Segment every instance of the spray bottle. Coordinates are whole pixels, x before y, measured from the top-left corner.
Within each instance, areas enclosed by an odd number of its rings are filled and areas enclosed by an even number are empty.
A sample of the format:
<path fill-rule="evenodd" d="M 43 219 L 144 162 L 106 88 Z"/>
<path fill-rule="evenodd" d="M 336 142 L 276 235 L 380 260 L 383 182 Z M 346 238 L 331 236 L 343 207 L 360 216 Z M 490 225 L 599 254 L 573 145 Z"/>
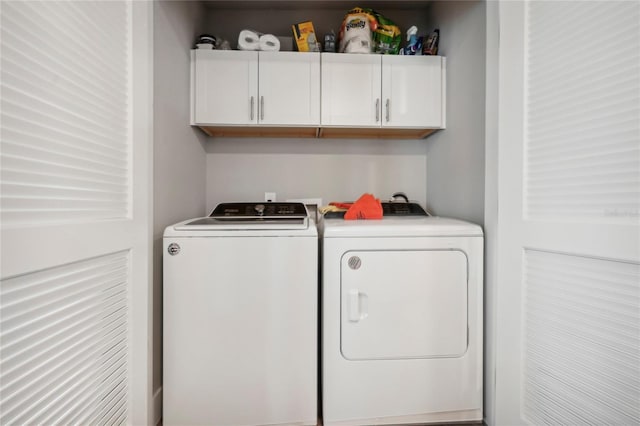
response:
<path fill-rule="evenodd" d="M 415 26 L 412 26 L 406 31 L 408 44 L 404 49 L 404 55 L 414 55 L 421 50 L 418 48 L 419 40 L 417 34 L 419 29 Z"/>

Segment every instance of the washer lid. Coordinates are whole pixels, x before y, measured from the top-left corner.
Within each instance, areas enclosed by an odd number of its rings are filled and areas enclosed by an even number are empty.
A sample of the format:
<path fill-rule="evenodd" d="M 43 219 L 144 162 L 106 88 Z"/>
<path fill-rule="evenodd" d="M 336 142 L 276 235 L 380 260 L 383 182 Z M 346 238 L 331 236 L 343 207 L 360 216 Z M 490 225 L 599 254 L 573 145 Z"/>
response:
<path fill-rule="evenodd" d="M 232 219 L 205 217 L 192 220 L 176 226 L 177 230 L 187 231 L 206 230 L 218 229 L 235 230 L 263 229 L 268 230 L 307 229 L 308 225 L 308 218 L 274 218 L 244 219 L 240 218 Z"/>
<path fill-rule="evenodd" d="M 324 238 L 365 237 L 427 237 L 450 236 L 483 236 L 482 228 L 476 224 L 456 219 L 432 216 L 430 217 L 385 217 L 379 220 L 360 220 L 324 219 L 322 223 L 323 234 Z"/>
<path fill-rule="evenodd" d="M 244 202 L 242 203 L 222 203 L 217 206 L 208 217 L 198 218 L 175 225 L 175 230 L 182 231 L 232 230 L 247 230 L 256 229 L 273 230 L 306 229 L 309 225 L 309 215 L 303 203 L 278 203 L 256 202 Z"/>

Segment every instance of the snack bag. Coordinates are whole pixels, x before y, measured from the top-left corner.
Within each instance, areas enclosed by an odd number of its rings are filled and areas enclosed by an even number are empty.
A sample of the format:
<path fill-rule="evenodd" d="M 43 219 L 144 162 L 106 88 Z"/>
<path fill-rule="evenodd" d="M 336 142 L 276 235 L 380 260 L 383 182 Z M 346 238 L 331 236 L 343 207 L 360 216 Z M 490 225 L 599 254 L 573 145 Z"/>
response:
<path fill-rule="evenodd" d="M 402 37 L 400 28 L 397 26 L 390 20 L 374 11 L 377 22 L 377 26 L 373 32 L 373 51 L 377 53 L 386 54 L 399 54 Z"/>

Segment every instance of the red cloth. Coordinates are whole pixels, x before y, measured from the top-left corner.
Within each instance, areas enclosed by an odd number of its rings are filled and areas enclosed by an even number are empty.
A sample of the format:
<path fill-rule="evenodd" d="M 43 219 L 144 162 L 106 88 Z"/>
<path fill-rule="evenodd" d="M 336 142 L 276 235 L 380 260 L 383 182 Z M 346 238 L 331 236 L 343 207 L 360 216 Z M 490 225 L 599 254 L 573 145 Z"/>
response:
<path fill-rule="evenodd" d="M 371 194 L 365 193 L 348 209 L 344 216 L 344 220 L 371 219 L 382 219 L 383 215 L 382 207 L 379 199 L 377 199 Z"/>

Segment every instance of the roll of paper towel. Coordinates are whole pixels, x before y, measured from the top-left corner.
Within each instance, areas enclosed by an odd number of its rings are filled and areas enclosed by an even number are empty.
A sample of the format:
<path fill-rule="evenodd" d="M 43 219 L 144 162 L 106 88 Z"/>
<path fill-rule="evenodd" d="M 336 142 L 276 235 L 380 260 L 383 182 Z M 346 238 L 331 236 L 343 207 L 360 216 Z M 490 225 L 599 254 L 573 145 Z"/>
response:
<path fill-rule="evenodd" d="M 280 51 L 280 43 L 279 39 L 275 36 L 271 34 L 266 34 L 259 37 L 259 42 L 260 50 L 265 51 Z"/>
<path fill-rule="evenodd" d="M 238 49 L 243 50 L 260 50 L 260 35 L 254 31 L 250 30 L 242 30 L 239 35 L 238 42 Z"/>

